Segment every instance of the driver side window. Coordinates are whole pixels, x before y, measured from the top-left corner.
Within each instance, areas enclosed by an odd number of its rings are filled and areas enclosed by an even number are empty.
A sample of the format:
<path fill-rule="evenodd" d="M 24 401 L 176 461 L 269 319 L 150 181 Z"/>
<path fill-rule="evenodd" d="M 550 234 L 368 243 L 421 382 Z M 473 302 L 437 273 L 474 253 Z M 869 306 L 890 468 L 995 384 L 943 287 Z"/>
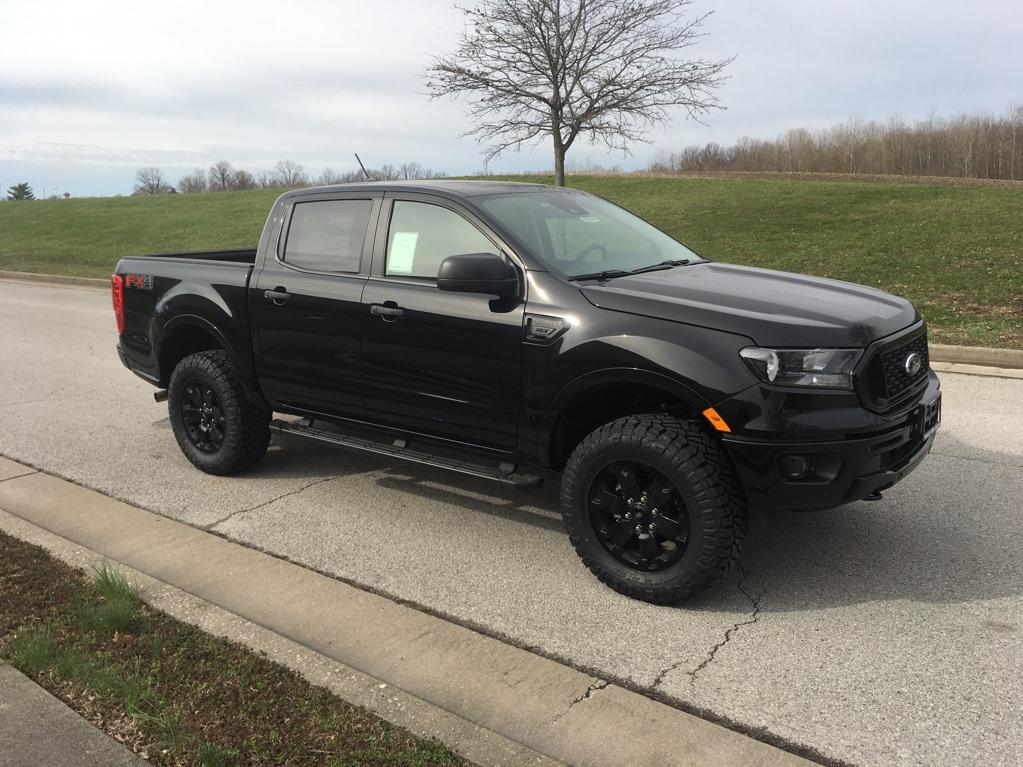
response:
<path fill-rule="evenodd" d="M 498 253 L 498 248 L 472 224 L 456 212 L 444 207 L 428 203 L 398 200 L 393 203 L 388 237 L 385 273 L 388 276 L 436 279 L 441 263 L 447 256 L 480 253 Z"/>

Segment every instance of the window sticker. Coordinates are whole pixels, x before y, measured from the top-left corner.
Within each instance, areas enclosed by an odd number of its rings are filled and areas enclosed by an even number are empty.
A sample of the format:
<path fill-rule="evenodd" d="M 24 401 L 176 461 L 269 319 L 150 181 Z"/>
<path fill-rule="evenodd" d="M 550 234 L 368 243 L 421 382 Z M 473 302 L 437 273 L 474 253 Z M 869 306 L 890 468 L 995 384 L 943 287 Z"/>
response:
<path fill-rule="evenodd" d="M 414 259 L 418 236 L 418 232 L 393 232 L 387 268 L 388 273 L 399 274 L 411 274 L 413 270 Z"/>
<path fill-rule="evenodd" d="M 586 223 L 599 223 L 599 219 L 595 216 L 589 215 L 587 216 L 580 216 L 580 220 Z"/>

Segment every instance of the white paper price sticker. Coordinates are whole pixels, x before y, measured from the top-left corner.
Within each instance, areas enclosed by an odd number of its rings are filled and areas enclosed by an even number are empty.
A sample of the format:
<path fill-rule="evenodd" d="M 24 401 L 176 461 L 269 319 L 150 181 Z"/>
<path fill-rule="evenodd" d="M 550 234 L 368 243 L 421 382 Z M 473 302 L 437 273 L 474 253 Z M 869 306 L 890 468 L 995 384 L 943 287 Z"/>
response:
<path fill-rule="evenodd" d="M 393 232 L 387 266 L 387 274 L 411 274 L 413 270 L 414 260 L 418 236 L 418 232 Z"/>

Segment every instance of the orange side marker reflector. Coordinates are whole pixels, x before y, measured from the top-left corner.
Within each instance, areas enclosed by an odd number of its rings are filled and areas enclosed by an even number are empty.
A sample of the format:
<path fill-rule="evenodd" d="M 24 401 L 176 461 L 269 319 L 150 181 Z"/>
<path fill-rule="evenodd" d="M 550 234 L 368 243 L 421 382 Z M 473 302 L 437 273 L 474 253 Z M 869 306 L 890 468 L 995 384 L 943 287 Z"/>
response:
<path fill-rule="evenodd" d="M 709 407 L 701 412 L 713 427 L 720 432 L 729 433 L 731 430 L 727 423 L 713 407 Z"/>

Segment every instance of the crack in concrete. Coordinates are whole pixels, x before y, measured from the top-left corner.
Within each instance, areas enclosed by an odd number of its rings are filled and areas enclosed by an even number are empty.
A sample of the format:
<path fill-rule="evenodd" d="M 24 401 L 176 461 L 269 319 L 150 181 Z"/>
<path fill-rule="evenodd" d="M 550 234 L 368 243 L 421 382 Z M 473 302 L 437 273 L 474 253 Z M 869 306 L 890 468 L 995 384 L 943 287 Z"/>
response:
<path fill-rule="evenodd" d="M 589 685 L 583 695 L 573 700 L 568 707 L 569 711 L 572 707 L 589 699 L 597 692 L 606 688 L 609 684 L 606 680 L 598 679 Z"/>
<path fill-rule="evenodd" d="M 564 711 L 560 712 L 549 722 L 548 727 L 552 727 L 569 714 L 573 707 L 590 699 L 593 695 L 609 686 L 609 682 L 602 679 L 597 679 L 589 685 L 583 693 L 571 701 Z"/>
<path fill-rule="evenodd" d="M 714 661 L 719 650 L 731 641 L 736 632 L 744 626 L 750 626 L 758 622 L 761 610 L 760 602 L 763 596 L 763 591 L 754 596 L 745 588 L 745 584 L 749 577 L 749 572 L 740 565 L 735 565 L 742 575 L 736 585 L 737 589 L 749 600 L 752 608 L 747 619 L 735 623 L 726 630 L 722 640 L 714 645 L 704 659 L 693 669 L 687 672 L 690 686 L 694 686 L 698 675 Z M 666 677 L 684 664 L 684 659 L 661 669 L 650 688 L 655 689 L 662 684 Z"/>
<path fill-rule="evenodd" d="M 285 498 L 299 494 L 314 486 L 340 478 L 346 475 L 335 475 L 322 478 L 307 483 L 297 489 L 282 493 L 270 499 L 248 508 L 237 510 L 230 513 L 221 519 L 205 525 L 204 529 L 209 530 L 226 522 L 238 515 L 248 513 L 270 505 Z"/>

